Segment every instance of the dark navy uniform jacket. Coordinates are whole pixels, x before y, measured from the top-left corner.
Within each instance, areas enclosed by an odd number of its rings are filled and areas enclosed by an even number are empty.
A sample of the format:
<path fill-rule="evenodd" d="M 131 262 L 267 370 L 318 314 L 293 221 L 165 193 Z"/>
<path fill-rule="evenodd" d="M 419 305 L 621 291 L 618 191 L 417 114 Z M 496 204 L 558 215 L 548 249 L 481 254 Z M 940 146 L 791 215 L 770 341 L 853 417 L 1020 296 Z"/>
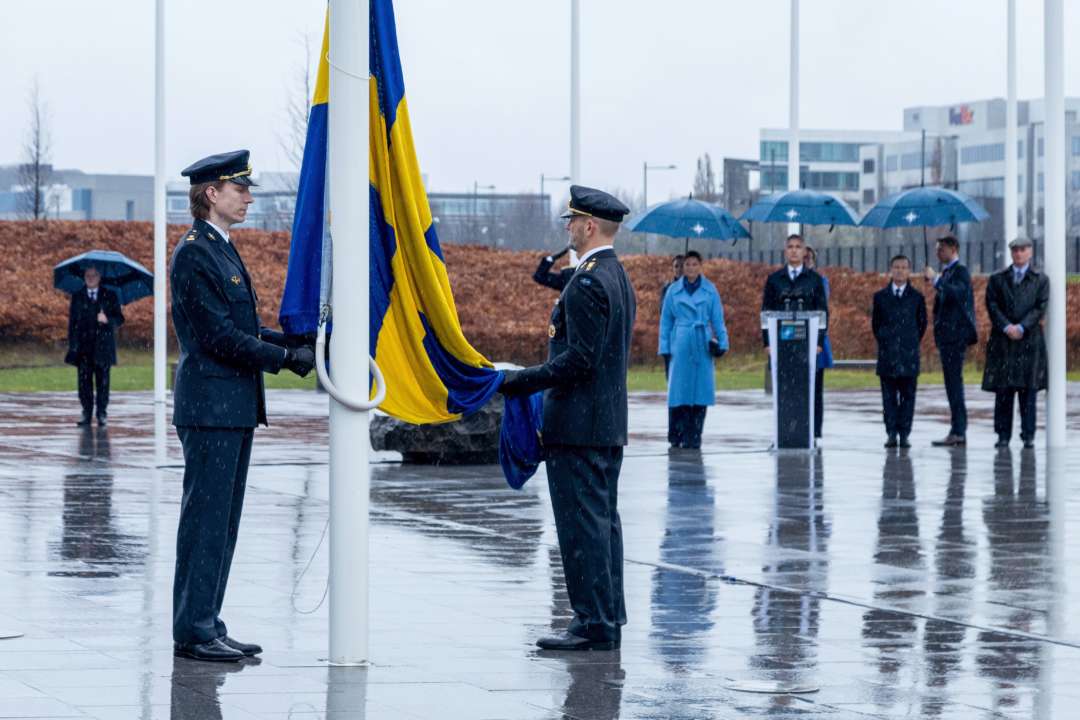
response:
<path fill-rule="evenodd" d="M 627 444 L 627 368 L 636 310 L 635 294 L 624 269 L 613 250 L 605 249 L 591 256 L 580 265 L 563 290 L 552 314 L 549 327 L 549 359 L 545 364 L 518 371 L 509 382 L 516 393 L 545 390 L 542 438 L 545 445 L 565 445 L 599 447 L 623 446 Z"/>
<path fill-rule="evenodd" d="M 556 273 L 550 272 L 551 267 L 557 262 L 550 256 L 546 256 L 540 262 L 533 275 L 533 280 L 537 283 L 561 292 L 574 274 L 575 268 L 567 267 Z"/>
<path fill-rule="evenodd" d="M 278 373 L 285 358 L 284 335 L 260 328 L 257 312 L 257 298 L 249 276 L 238 253 L 207 222 L 196 220 L 190 232 L 183 237 L 173 252 L 170 269 L 173 324 L 181 349 L 174 387 L 174 425 L 203 428 L 250 428 L 267 423 L 262 372 Z"/>

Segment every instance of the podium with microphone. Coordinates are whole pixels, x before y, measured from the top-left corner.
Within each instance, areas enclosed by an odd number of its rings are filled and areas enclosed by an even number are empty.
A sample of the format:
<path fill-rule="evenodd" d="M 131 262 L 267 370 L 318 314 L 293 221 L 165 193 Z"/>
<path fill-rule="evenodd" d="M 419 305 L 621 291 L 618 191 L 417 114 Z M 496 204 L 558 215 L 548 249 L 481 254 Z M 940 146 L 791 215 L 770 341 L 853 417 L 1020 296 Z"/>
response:
<path fill-rule="evenodd" d="M 765 311 L 761 313 L 761 327 L 767 333 L 771 376 L 774 419 L 773 428 L 773 446 L 777 449 L 813 449 L 815 386 L 819 338 L 827 328 L 827 315 L 824 311 L 804 309 L 804 298 L 798 295 L 786 295 L 782 297 L 784 310 Z"/>

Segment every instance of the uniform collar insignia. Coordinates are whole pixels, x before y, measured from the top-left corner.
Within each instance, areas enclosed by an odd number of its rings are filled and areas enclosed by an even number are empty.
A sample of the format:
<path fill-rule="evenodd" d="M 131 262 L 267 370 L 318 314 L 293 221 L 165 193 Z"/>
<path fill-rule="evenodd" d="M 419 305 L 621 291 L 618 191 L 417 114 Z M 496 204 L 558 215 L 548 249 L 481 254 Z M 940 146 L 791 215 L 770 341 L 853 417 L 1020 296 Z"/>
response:
<path fill-rule="evenodd" d="M 241 283 L 241 279 L 238 275 L 233 275 L 230 279 L 233 284 L 238 285 Z"/>

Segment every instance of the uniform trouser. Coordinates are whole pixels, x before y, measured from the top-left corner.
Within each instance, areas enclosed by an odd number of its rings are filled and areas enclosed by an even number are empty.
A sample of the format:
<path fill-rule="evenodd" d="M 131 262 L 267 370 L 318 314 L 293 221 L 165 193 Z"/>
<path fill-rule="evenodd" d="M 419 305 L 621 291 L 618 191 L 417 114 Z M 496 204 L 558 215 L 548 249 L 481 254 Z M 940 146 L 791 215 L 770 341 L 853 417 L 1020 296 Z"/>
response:
<path fill-rule="evenodd" d="M 688 448 L 700 448 L 704 422 L 708 406 L 702 405 L 682 405 L 669 408 L 669 442 L 674 446 Z"/>
<path fill-rule="evenodd" d="M 880 381 L 883 405 L 883 414 L 887 435 L 891 437 L 899 436 L 905 438 L 910 434 L 913 422 L 917 385 L 917 377 L 887 377 L 881 376 Z"/>
<path fill-rule="evenodd" d="M 944 378 L 946 392 L 950 408 L 951 420 L 950 434 L 961 436 L 966 436 L 967 416 L 964 392 L 963 370 L 966 351 L 966 346 L 961 344 L 938 347 Z"/>
<path fill-rule="evenodd" d="M 1014 408 L 1014 396 L 1019 394 L 1019 399 L 1021 422 L 1021 438 L 1025 441 L 1033 441 L 1036 432 L 1037 398 L 1038 390 L 1025 388 L 1010 388 L 996 391 L 995 396 L 994 419 L 994 429 L 998 436 L 1006 439 L 1011 438 L 1013 428 Z"/>
<path fill-rule="evenodd" d="M 105 416 L 109 398 L 110 367 L 106 365 L 96 365 L 91 358 L 80 359 L 77 367 L 78 393 L 84 416 L 89 417 L 94 414 L 96 398 L 96 413 L 99 418 Z"/>
<path fill-rule="evenodd" d="M 250 428 L 225 428 L 203 429 L 178 427 L 177 432 L 183 447 L 185 467 L 177 544 L 173 599 L 173 638 L 177 643 L 200 643 L 227 635 L 226 625 L 219 617 L 238 533 L 254 430 Z"/>
<path fill-rule="evenodd" d="M 568 629 L 572 634 L 598 641 L 614 641 L 620 638 L 620 627 L 627 622 L 623 590 L 623 548 L 621 524 L 617 508 L 618 481 L 623 455 L 623 447 L 586 447 L 553 445 L 546 448 L 546 467 L 566 586 L 574 617 Z"/>
<path fill-rule="evenodd" d="M 823 416 L 823 401 L 824 371 L 823 367 L 816 370 L 815 383 L 814 438 L 822 438 Z"/>

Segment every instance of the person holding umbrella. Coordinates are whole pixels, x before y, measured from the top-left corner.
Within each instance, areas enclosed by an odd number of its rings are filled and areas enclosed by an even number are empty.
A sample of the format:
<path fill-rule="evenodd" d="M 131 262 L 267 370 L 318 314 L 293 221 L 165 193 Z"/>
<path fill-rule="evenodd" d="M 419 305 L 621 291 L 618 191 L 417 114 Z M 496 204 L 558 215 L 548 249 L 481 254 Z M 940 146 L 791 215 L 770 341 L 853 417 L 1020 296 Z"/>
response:
<path fill-rule="evenodd" d="M 125 322 L 116 292 L 101 286 L 101 271 L 94 265 L 87 265 L 83 273 L 84 288 L 72 293 L 69 311 L 68 334 L 68 350 L 64 361 L 77 368 L 78 395 L 82 408 L 82 416 L 77 425 L 89 426 L 96 407 L 96 418 L 99 426 L 106 426 L 111 366 L 117 363 L 115 330 Z"/>
<path fill-rule="evenodd" d="M 700 449 L 703 426 L 708 406 L 715 404 L 715 378 L 712 358 L 724 356 L 728 348 L 728 337 L 724 321 L 721 298 L 715 287 L 702 273 L 702 257 L 692 249 L 684 255 L 682 280 L 672 284 L 663 297 L 659 338 L 659 354 L 663 356 L 668 367 L 669 440 L 672 448 Z"/>
<path fill-rule="evenodd" d="M 935 290 L 933 305 L 933 323 L 934 339 L 939 352 L 951 417 L 950 431 L 945 438 L 932 442 L 934 446 L 966 446 L 967 417 L 964 390 L 963 371 L 967 347 L 977 342 L 977 329 L 974 310 L 974 298 L 970 272 L 959 260 L 959 242 L 953 235 L 946 235 L 937 241 L 936 250 L 941 266 L 940 273 L 928 265 L 924 270 L 924 278 Z"/>

